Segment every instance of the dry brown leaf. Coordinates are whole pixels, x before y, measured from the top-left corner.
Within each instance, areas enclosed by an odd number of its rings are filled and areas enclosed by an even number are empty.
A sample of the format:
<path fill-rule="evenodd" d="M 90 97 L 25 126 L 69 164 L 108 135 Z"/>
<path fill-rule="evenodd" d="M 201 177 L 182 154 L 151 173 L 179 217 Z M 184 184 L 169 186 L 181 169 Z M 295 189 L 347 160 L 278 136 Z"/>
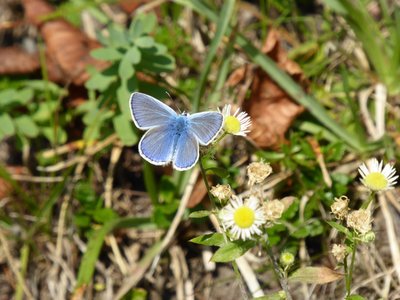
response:
<path fill-rule="evenodd" d="M 24 0 L 25 14 L 27 20 L 32 23 L 38 26 L 46 46 L 46 59 L 50 66 L 50 79 L 54 81 L 60 81 L 66 83 L 71 81 L 77 85 L 81 85 L 90 77 L 86 70 L 86 66 L 92 65 L 99 69 L 103 69 L 107 66 L 106 62 L 100 61 L 95 59 L 90 56 L 90 51 L 95 48 L 99 47 L 98 43 L 90 39 L 81 31 L 62 19 L 54 19 L 47 21 L 43 21 L 44 16 L 52 12 L 53 8 L 44 0 Z"/>
<path fill-rule="evenodd" d="M 303 107 L 292 101 L 290 96 L 275 83 L 269 76 L 269 75 L 260 68 L 255 71 L 254 79 L 251 88 L 251 96 L 249 100 L 244 103 L 244 110 L 248 112 L 252 119 L 252 127 L 249 135 L 259 147 L 265 148 L 269 147 L 276 148 L 280 146 L 285 140 L 285 134 L 295 118 L 304 111 Z M 288 73 L 292 78 L 305 88 L 309 85 L 298 64 L 289 59 L 286 52 L 281 45 L 278 31 L 271 29 L 263 48 L 262 51 L 273 59 L 281 69 Z"/>
<path fill-rule="evenodd" d="M 188 202 L 187 207 L 188 208 L 192 208 L 201 203 L 204 198 L 207 194 L 207 190 L 203 180 L 202 177 L 199 177 L 196 182 L 191 195 Z"/>
<path fill-rule="evenodd" d="M 292 282 L 297 282 L 315 284 L 324 284 L 338 280 L 343 278 L 343 274 L 335 271 L 326 267 L 320 266 L 322 267 L 314 267 L 308 266 L 310 267 L 302 267 L 297 270 L 290 276 L 289 281 Z"/>
<path fill-rule="evenodd" d="M 31 73 L 39 69 L 39 61 L 37 53 L 31 54 L 18 47 L 8 47 L 4 48 L 0 48 L 0 74 L 4 75 L 7 74 L 22 74 Z"/>

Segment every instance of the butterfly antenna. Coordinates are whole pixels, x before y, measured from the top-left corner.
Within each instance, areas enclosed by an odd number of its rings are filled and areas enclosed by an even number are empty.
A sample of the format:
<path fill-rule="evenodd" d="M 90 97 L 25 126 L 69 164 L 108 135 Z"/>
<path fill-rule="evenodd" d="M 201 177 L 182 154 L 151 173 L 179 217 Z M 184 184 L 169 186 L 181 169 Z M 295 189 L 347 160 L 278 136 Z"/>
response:
<path fill-rule="evenodd" d="M 177 111 L 179 111 L 180 115 L 182 113 L 180 109 L 176 104 L 172 97 L 171 96 L 168 92 L 169 91 L 165 91 L 166 94 L 168 95 Z"/>

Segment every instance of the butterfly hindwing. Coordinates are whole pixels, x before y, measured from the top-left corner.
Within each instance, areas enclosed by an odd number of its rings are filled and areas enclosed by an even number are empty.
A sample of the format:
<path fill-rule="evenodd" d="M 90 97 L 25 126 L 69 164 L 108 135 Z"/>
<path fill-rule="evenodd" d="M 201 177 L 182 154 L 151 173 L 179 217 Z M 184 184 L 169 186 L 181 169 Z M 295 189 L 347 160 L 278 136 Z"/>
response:
<path fill-rule="evenodd" d="M 139 152 L 141 156 L 151 163 L 155 165 L 164 165 L 169 163 L 173 159 L 174 153 L 174 147 L 177 138 L 175 134 L 170 131 L 168 125 L 165 125 L 154 128 L 149 129 L 142 137 L 139 143 Z"/>
<path fill-rule="evenodd" d="M 144 130 L 149 129 L 153 127 L 165 125 L 169 123 L 171 119 L 177 116 L 176 112 L 168 106 L 160 101 L 148 95 L 136 92 L 131 95 L 130 102 L 130 107 L 132 118 L 136 126 L 140 129 Z"/>
<path fill-rule="evenodd" d="M 186 170 L 192 168 L 197 162 L 199 158 L 199 143 L 195 135 L 189 131 L 185 131 L 187 132 L 182 132 L 176 144 L 175 151 L 173 159 L 173 167 L 178 170 Z"/>
<path fill-rule="evenodd" d="M 223 123 L 223 115 L 218 112 L 203 112 L 199 113 L 196 113 L 188 116 L 190 122 L 190 126 L 191 130 L 195 135 L 201 145 L 208 145 L 218 134 L 222 127 Z"/>

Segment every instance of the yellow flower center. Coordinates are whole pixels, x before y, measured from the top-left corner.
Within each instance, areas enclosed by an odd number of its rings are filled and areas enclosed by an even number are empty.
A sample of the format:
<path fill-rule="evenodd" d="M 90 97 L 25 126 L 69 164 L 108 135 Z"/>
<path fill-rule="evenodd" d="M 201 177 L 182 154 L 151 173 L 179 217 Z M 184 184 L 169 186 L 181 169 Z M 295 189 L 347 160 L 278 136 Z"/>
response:
<path fill-rule="evenodd" d="M 373 172 L 369 174 L 364 178 L 364 182 L 366 186 L 375 191 L 384 190 L 386 187 L 387 189 L 388 181 L 384 175 L 382 173 L 378 172 Z"/>
<path fill-rule="evenodd" d="M 237 209 L 236 210 L 234 214 L 234 220 L 235 224 L 241 228 L 248 228 L 252 226 L 254 222 L 255 218 L 255 214 L 253 210 L 248 207 L 244 206 Z"/>
<path fill-rule="evenodd" d="M 227 116 L 224 123 L 224 128 L 227 133 L 234 134 L 238 133 L 240 131 L 241 127 L 240 121 L 235 117 L 233 116 Z"/>

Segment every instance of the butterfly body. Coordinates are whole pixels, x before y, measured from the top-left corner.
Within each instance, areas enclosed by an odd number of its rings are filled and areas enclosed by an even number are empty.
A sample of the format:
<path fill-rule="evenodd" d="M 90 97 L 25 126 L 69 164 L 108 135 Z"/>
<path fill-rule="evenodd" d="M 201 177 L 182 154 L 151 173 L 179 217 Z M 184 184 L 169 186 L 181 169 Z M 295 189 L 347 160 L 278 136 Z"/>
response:
<path fill-rule="evenodd" d="M 221 113 L 217 112 L 205 112 L 192 114 L 184 113 L 179 115 L 169 107 L 160 101 L 148 95 L 141 93 L 132 93 L 130 100 L 130 107 L 133 121 L 138 128 L 142 130 L 148 130 L 141 139 L 138 146 L 140 155 L 149 162 L 155 165 L 165 165 L 171 162 L 174 168 L 178 170 L 186 170 L 191 168 L 195 165 L 199 158 L 199 145 L 208 145 L 217 136 L 223 125 L 223 117 Z"/>

